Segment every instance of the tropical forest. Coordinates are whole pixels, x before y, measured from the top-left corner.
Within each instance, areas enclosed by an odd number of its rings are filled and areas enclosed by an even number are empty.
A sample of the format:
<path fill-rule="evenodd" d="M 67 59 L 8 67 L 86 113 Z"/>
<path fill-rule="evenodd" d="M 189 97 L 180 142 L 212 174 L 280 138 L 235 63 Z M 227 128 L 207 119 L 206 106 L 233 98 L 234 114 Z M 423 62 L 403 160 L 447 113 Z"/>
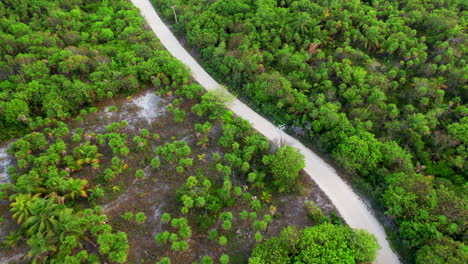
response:
<path fill-rule="evenodd" d="M 466 103 L 468 96 L 468 2 L 459 0 L 14 0 L 0 0 L 0 264 L 186 264 L 401 264 L 468 264 L 468 109 Z"/>

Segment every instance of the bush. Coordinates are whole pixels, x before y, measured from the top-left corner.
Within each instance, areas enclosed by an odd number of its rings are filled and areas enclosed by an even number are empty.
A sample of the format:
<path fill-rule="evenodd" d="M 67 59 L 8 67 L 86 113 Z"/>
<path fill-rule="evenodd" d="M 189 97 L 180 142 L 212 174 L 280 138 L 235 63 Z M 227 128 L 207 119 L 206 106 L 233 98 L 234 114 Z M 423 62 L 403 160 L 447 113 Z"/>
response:
<path fill-rule="evenodd" d="M 226 237 L 224 236 L 220 236 L 219 239 L 219 245 L 224 246 L 226 245 L 228 241 Z"/>
<path fill-rule="evenodd" d="M 147 217 L 145 215 L 143 212 L 140 212 L 135 215 L 135 220 L 139 223 L 143 223 L 145 222 Z"/>
<path fill-rule="evenodd" d="M 167 223 L 171 221 L 171 215 L 168 213 L 163 213 L 161 217 L 161 220 L 163 223 Z"/>
<path fill-rule="evenodd" d="M 136 169 L 135 176 L 137 178 L 143 178 L 145 175 L 144 171 L 142 169 L 138 169 L 137 171 Z"/>
<path fill-rule="evenodd" d="M 229 255 L 225 254 L 221 255 L 221 256 L 219 260 L 221 264 L 229 264 Z"/>
<path fill-rule="evenodd" d="M 218 232 L 215 230 L 210 230 L 208 234 L 208 236 L 211 241 L 215 241 L 218 237 Z"/>
<path fill-rule="evenodd" d="M 213 260 L 212 258 L 208 256 L 204 256 L 201 261 L 201 264 L 213 264 Z"/>
<path fill-rule="evenodd" d="M 133 219 L 134 215 L 132 212 L 127 212 L 125 213 L 120 216 L 123 220 L 127 221 L 131 221 Z"/>
<path fill-rule="evenodd" d="M 295 227 L 288 227 L 282 230 L 280 236 L 268 239 L 263 243 L 256 246 L 253 251 L 250 263 L 264 263 L 266 264 L 287 263 L 371 263 L 375 258 L 379 247 L 377 241 L 374 236 L 363 230 L 354 230 L 346 226 L 338 226 L 327 223 L 320 225 L 306 228 L 299 232 Z"/>
<path fill-rule="evenodd" d="M 151 167 L 154 169 L 156 169 L 160 167 L 161 165 L 161 160 L 160 162 L 159 158 L 156 157 L 156 158 L 151 159 Z"/>
<path fill-rule="evenodd" d="M 155 264 L 171 264 L 170 258 L 166 257 L 162 259 L 158 262 Z"/>
<path fill-rule="evenodd" d="M 315 204 L 313 201 L 306 201 L 305 204 L 308 214 L 309 217 L 313 220 L 315 224 L 319 224 L 328 220 L 328 219 L 323 213 L 321 209 L 317 206 Z"/>
<path fill-rule="evenodd" d="M 255 234 L 255 238 L 256 242 L 261 242 L 263 239 L 263 237 L 261 233 L 257 232 Z"/>
<path fill-rule="evenodd" d="M 273 155 L 268 155 L 263 157 L 263 163 L 267 165 L 273 177 L 273 184 L 277 187 L 280 192 L 290 192 L 294 187 L 299 176 L 299 172 L 303 169 L 305 165 L 304 156 L 296 149 L 289 146 L 279 148 Z"/>

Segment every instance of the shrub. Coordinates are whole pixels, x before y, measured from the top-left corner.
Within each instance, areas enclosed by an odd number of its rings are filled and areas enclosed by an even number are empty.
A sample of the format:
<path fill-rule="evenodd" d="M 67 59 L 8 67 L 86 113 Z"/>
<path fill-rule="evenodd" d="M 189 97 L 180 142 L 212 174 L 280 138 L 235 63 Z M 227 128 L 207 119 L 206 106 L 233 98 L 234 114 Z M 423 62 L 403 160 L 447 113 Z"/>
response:
<path fill-rule="evenodd" d="M 143 178 L 145 175 L 144 171 L 142 169 L 138 169 L 137 171 L 136 169 L 135 176 L 135 177 L 139 178 Z"/>
<path fill-rule="evenodd" d="M 222 225 L 222 228 L 225 230 L 230 230 L 232 226 L 232 225 L 231 221 L 227 220 L 225 220 Z"/>
<path fill-rule="evenodd" d="M 213 262 L 212 258 L 208 256 L 204 256 L 201 261 L 201 264 L 213 264 Z"/>
<path fill-rule="evenodd" d="M 168 213 L 163 213 L 161 217 L 161 220 L 163 223 L 167 223 L 171 221 L 171 215 Z"/>
<path fill-rule="evenodd" d="M 261 242 L 263 239 L 263 237 L 261 233 L 257 232 L 255 234 L 255 238 L 256 242 Z"/>
<path fill-rule="evenodd" d="M 252 200 L 250 204 L 253 210 L 254 209 L 256 211 L 260 210 L 262 205 L 261 204 L 260 200 L 256 199 L 254 200 Z"/>
<path fill-rule="evenodd" d="M 215 230 L 210 230 L 208 234 L 208 236 L 210 240 L 215 241 L 218 237 L 218 232 Z"/>
<path fill-rule="evenodd" d="M 289 146 L 279 148 L 273 155 L 263 156 L 263 163 L 268 166 L 271 173 L 273 177 L 273 184 L 277 187 L 280 192 L 290 192 L 296 184 L 296 181 L 299 176 L 299 172 L 303 169 L 305 165 L 304 156 L 296 149 Z"/>
<path fill-rule="evenodd" d="M 133 219 L 134 215 L 132 212 L 127 212 L 125 213 L 120 216 L 123 220 L 127 221 L 131 221 Z"/>
<path fill-rule="evenodd" d="M 163 244 L 167 243 L 167 242 L 170 237 L 171 233 L 169 231 L 165 231 L 161 233 L 158 233 L 155 237 L 156 242 L 159 244 Z"/>
<path fill-rule="evenodd" d="M 171 264 L 170 258 L 166 257 L 162 259 L 158 262 L 155 264 Z"/>
<path fill-rule="evenodd" d="M 224 246 L 226 245 L 228 241 L 226 237 L 224 236 L 220 236 L 219 239 L 219 245 Z"/>
<path fill-rule="evenodd" d="M 219 260 L 221 264 L 229 264 L 229 255 L 225 254 L 221 255 L 221 256 Z"/>
<path fill-rule="evenodd" d="M 143 212 L 140 212 L 135 215 L 135 219 L 138 223 L 142 223 L 146 221 L 146 217 L 147 218 Z"/>
<path fill-rule="evenodd" d="M 160 160 L 158 160 L 160 159 L 156 157 L 151 160 L 151 165 L 153 169 L 159 168 L 161 164 Z"/>
<path fill-rule="evenodd" d="M 242 220 L 246 220 L 248 218 L 249 214 L 246 210 L 243 210 L 243 211 L 239 213 L 239 215 Z"/>

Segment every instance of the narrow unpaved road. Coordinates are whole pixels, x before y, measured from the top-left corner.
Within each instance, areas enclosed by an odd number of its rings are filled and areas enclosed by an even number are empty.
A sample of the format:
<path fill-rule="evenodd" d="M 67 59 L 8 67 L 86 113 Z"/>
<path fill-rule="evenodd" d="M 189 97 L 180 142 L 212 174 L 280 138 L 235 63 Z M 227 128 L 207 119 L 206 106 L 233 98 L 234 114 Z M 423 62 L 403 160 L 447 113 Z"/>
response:
<path fill-rule="evenodd" d="M 289 145 L 299 149 L 304 156 L 306 165 L 305 170 L 312 178 L 322 190 L 326 193 L 348 225 L 354 228 L 365 229 L 372 233 L 376 236 L 381 247 L 378 253 L 377 260 L 373 263 L 384 264 L 400 263 L 398 257 L 390 247 L 386 239 L 386 235 L 383 228 L 366 205 L 338 175 L 335 170 L 309 149 L 297 140 L 283 132 L 240 101 L 236 100 L 228 105 L 228 108 L 237 115 L 249 121 L 256 130 L 274 142 L 282 141 Z M 203 86 L 207 91 L 220 89 L 221 87 L 195 60 L 181 45 L 155 11 L 149 0 L 131 0 L 137 6 L 149 25 L 161 42 L 172 55 L 184 63 L 191 71 L 195 80 Z"/>

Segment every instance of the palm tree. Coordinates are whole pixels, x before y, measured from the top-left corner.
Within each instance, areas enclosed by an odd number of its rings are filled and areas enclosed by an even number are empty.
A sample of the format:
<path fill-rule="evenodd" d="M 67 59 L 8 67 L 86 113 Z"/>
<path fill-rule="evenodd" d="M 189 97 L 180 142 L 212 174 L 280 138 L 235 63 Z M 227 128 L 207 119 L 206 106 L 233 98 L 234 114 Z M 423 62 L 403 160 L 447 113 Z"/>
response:
<path fill-rule="evenodd" d="M 57 220 L 59 212 L 63 207 L 55 203 L 53 200 L 49 199 L 38 198 L 33 202 L 31 204 L 31 216 L 24 222 L 23 226 L 26 231 L 27 235 L 40 234 L 54 234 L 54 227 L 57 223 Z"/>
<path fill-rule="evenodd" d="M 294 31 L 303 35 L 310 32 L 318 23 L 318 21 L 312 18 L 308 13 L 304 12 L 300 12 L 297 17 L 294 18 L 293 27 Z"/>
<path fill-rule="evenodd" d="M 13 218 L 17 218 L 17 223 L 20 224 L 26 220 L 32 214 L 31 209 L 31 205 L 39 195 L 40 194 L 37 194 L 33 196 L 29 193 L 30 194 L 18 194 L 13 196 L 15 200 L 10 206 L 12 207 L 11 212 L 13 212 Z"/>
<path fill-rule="evenodd" d="M 46 253 L 50 251 L 55 252 L 57 249 L 53 242 L 52 243 L 51 235 L 44 236 L 44 234 L 36 234 L 30 237 L 27 241 L 27 243 L 30 247 L 30 251 L 28 252 L 27 257 L 34 257 L 34 259 L 32 263 L 39 263 L 45 260 L 44 258 Z"/>
<path fill-rule="evenodd" d="M 70 197 L 73 201 L 77 196 L 86 197 L 87 197 L 86 189 L 88 184 L 88 180 L 73 178 L 69 178 L 64 188 L 68 193 L 63 196 L 69 199 Z"/>
<path fill-rule="evenodd" d="M 59 235 L 60 243 L 64 243 L 65 241 L 70 239 L 69 236 L 74 236 L 78 239 L 84 235 L 84 229 L 82 225 L 82 221 L 80 221 L 80 215 L 73 213 L 73 209 L 67 208 L 60 210 L 57 214 L 58 221 L 54 228 L 54 232 Z"/>

